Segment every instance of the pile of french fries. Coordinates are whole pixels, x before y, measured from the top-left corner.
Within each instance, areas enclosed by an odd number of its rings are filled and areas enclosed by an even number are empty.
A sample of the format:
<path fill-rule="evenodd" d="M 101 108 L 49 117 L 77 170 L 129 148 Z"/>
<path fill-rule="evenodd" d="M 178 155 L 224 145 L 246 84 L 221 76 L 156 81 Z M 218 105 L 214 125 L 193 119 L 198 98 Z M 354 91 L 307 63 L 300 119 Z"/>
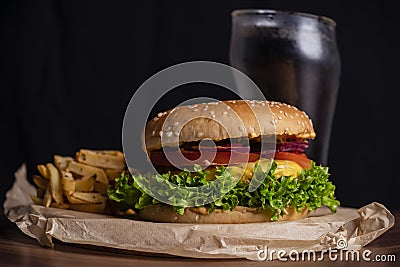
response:
<path fill-rule="evenodd" d="M 54 161 L 36 166 L 40 175 L 33 175 L 33 181 L 37 188 L 36 197 L 34 194 L 30 196 L 34 204 L 50 207 L 96 213 L 107 213 L 108 208 L 107 201 L 107 190 L 110 186 L 126 167 L 123 153 L 117 150 L 94 150 L 82 149 L 77 152 L 74 157 L 54 155 Z"/>

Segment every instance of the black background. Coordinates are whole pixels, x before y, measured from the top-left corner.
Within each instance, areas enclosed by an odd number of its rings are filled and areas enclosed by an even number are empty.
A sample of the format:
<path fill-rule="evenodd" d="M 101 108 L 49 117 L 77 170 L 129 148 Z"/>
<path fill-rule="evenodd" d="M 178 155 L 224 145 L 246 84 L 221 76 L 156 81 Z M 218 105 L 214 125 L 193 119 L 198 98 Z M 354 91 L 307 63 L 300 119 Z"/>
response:
<path fill-rule="evenodd" d="M 400 185 L 399 179 L 393 171 L 399 169 L 396 154 L 398 140 L 397 98 L 399 86 L 399 30 L 393 1 L 322 1 L 318 0 L 288 1 L 148 1 L 3 1 L 0 5 L 0 109 L 1 131 L 0 174 L 1 202 L 13 179 L 13 172 L 25 161 L 27 165 L 29 177 L 34 173 L 37 164 L 51 161 L 54 154 L 72 155 L 80 148 L 121 149 L 121 129 L 124 112 L 131 97 L 139 86 L 152 75 L 166 67 L 182 62 L 194 60 L 209 60 L 229 64 L 228 54 L 231 25 L 230 11 L 239 8 L 266 8 L 306 12 L 333 18 L 337 23 L 337 40 L 341 57 L 342 67 L 340 86 L 332 134 L 329 161 L 331 178 L 337 187 L 337 196 L 344 206 L 358 207 L 376 200 L 391 208 L 400 208 L 396 194 Z M 175 94 L 157 105 L 157 112 L 175 105 L 182 100 Z M 220 93 L 220 100 L 233 97 L 225 93 Z"/>

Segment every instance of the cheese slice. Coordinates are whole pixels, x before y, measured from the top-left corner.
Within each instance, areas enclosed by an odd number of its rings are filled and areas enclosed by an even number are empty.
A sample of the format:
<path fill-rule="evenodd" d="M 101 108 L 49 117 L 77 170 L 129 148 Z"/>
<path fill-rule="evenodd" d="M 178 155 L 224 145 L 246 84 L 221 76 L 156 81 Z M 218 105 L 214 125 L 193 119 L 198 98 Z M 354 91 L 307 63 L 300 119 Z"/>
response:
<path fill-rule="evenodd" d="M 298 177 L 303 169 L 299 164 L 293 161 L 287 160 L 275 160 L 277 167 L 275 170 L 274 175 L 277 178 L 279 178 L 283 176 L 289 176 L 293 179 Z"/>
<path fill-rule="evenodd" d="M 243 183 L 244 182 L 249 182 L 251 179 L 253 175 L 254 168 L 257 163 L 259 163 L 263 171 L 266 171 L 270 165 L 271 161 L 268 159 L 261 159 L 261 160 L 253 162 L 249 162 L 245 164 L 240 164 L 235 166 L 231 166 L 229 167 L 231 172 L 233 176 L 237 176 L 242 175 L 241 179 Z"/>
<path fill-rule="evenodd" d="M 283 176 L 289 176 L 293 179 L 298 177 L 303 169 L 299 164 L 293 161 L 287 160 L 274 160 L 278 167 L 275 170 L 274 175 L 277 179 Z M 245 165 L 245 164 L 238 165 L 230 167 L 230 169 L 233 175 L 242 175 L 241 180 L 244 182 L 249 182 L 253 175 L 253 171 L 255 166 L 258 161 L 254 162 L 250 162 Z M 261 163 L 260 162 L 263 171 L 266 171 L 270 164 L 270 160 L 263 159 Z"/>
<path fill-rule="evenodd" d="M 251 162 L 246 163 L 248 164 L 240 164 L 233 166 L 229 167 L 231 174 L 235 177 L 241 176 L 242 182 L 250 182 L 251 178 L 252 178 L 255 165 L 259 163 L 261 167 L 264 172 L 269 168 L 271 161 L 268 159 L 261 159 L 261 161 Z M 298 177 L 303 170 L 303 168 L 297 163 L 293 161 L 287 160 L 274 160 L 278 167 L 275 170 L 274 175 L 277 179 L 283 176 L 289 176 L 293 179 Z M 207 180 L 215 180 L 215 168 L 207 169 L 210 173 L 207 177 Z"/>

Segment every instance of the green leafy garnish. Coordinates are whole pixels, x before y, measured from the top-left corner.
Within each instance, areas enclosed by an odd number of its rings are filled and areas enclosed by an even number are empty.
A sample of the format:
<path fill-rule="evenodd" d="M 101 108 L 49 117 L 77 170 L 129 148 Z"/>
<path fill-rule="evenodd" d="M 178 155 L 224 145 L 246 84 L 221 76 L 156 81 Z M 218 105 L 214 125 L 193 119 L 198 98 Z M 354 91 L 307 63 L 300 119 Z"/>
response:
<path fill-rule="evenodd" d="M 265 173 L 259 164 L 255 164 L 253 178 L 263 182 L 255 191 L 249 192 L 249 182 L 240 180 L 236 184 L 232 189 L 232 182 L 241 177 L 233 177 L 228 168 L 222 167 L 216 167 L 215 179 L 219 181 L 218 187 L 212 188 L 210 194 L 213 194 L 212 190 L 218 190 L 227 191 L 226 194 L 210 203 L 205 204 L 205 199 L 210 196 L 194 195 L 196 207 L 207 207 L 209 214 L 216 209 L 231 210 L 238 206 L 261 208 L 271 211 L 274 215 L 272 219 L 277 220 L 279 216 L 284 214 L 286 208 L 295 208 L 299 212 L 305 208 L 309 210 L 315 210 L 323 205 L 327 206 L 333 213 L 341 203 L 334 197 L 335 187 L 329 180 L 328 167 L 316 166 L 314 162 L 311 162 L 311 168 L 302 171 L 298 177 L 294 179 L 288 176 L 283 176 L 277 179 L 274 175 L 275 170 L 277 166 L 275 162 L 272 162 L 271 168 Z M 110 199 L 118 202 L 121 210 L 134 207 L 137 211 L 145 207 L 159 202 L 142 190 L 136 181 L 140 174 L 132 175 L 124 172 L 116 181 L 114 188 L 108 190 L 108 194 Z M 167 173 L 153 176 L 156 179 L 164 179 L 170 183 L 184 187 L 193 187 L 207 185 L 211 183 L 205 178 L 210 174 L 198 167 L 194 174 L 186 170 L 176 174 Z M 166 187 L 154 188 L 159 195 L 167 195 L 170 199 L 174 199 L 174 194 L 179 194 L 179 192 L 170 193 Z M 183 214 L 185 205 L 172 205 L 177 214 Z M 175 196 L 179 199 L 179 195 Z M 178 201 L 175 203 L 182 203 Z"/>

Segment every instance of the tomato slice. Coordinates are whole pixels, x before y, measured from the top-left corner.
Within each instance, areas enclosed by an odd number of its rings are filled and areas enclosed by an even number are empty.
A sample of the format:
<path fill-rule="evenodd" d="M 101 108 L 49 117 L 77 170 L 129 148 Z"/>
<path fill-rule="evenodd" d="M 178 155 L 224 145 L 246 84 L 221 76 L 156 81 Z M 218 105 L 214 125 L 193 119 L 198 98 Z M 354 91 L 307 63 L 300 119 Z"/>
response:
<path fill-rule="evenodd" d="M 212 165 L 224 165 L 241 163 L 257 161 L 259 158 L 259 153 L 242 153 L 234 151 L 225 151 L 221 152 L 217 151 L 215 155 Z M 163 151 L 151 151 L 149 156 L 152 163 L 158 166 L 171 166 L 171 164 L 165 155 Z M 206 159 L 212 159 L 214 153 L 212 152 L 208 153 L 204 151 L 202 155 L 199 151 L 195 151 L 179 150 L 182 154 L 187 160 L 194 161 L 198 160 L 202 156 Z M 179 158 L 181 158 L 179 151 L 170 151 L 168 156 L 173 158 L 175 163 L 181 167 L 186 165 L 183 161 L 179 163 Z M 206 165 L 201 162 L 197 162 L 197 164 Z"/>
<path fill-rule="evenodd" d="M 274 159 L 281 160 L 288 160 L 293 161 L 297 163 L 304 169 L 309 169 L 311 166 L 311 161 L 307 156 L 306 154 L 302 153 L 281 152 L 280 152 L 276 152 L 275 155 Z"/>

